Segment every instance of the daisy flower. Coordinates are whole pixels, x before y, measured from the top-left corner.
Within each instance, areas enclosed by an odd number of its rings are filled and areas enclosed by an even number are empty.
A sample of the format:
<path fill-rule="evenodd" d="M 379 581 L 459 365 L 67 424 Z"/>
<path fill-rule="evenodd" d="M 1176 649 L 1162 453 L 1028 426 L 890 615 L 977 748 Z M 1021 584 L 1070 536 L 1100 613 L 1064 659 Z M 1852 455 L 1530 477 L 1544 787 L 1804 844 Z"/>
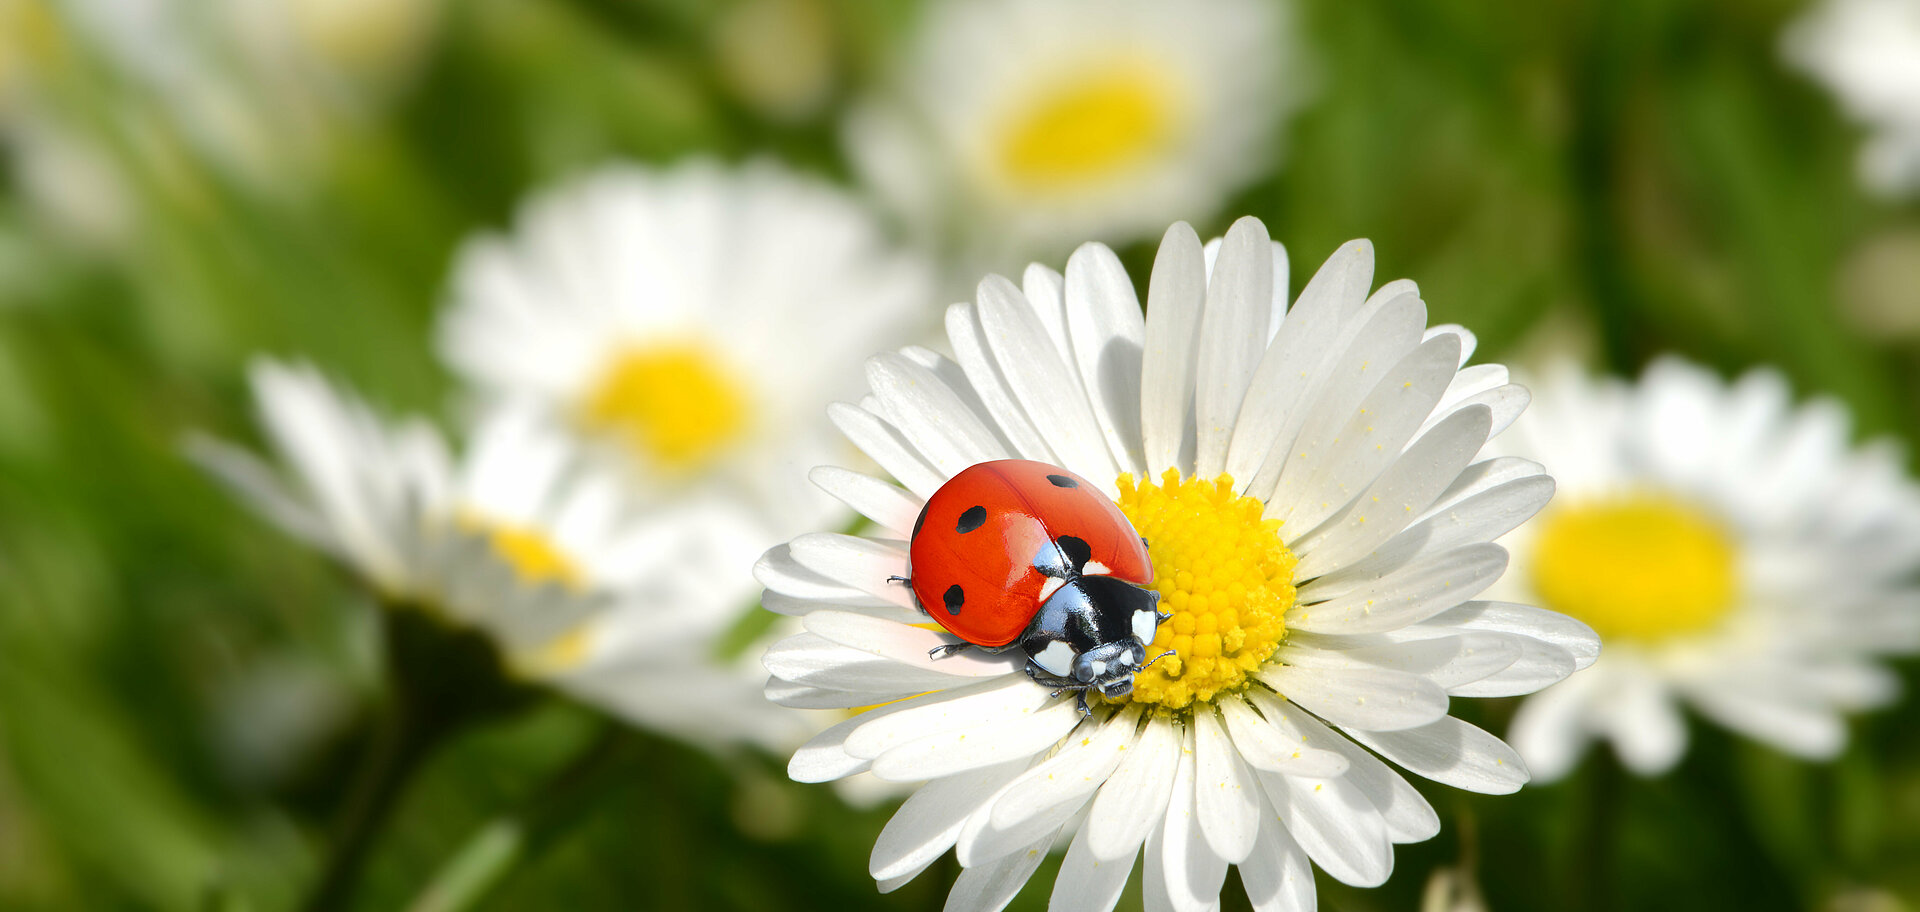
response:
<path fill-rule="evenodd" d="M 1448 714 L 1451 697 L 1524 694 L 1561 679 L 1593 658 L 1597 640 L 1583 625 L 1539 608 L 1474 600 L 1506 567 L 1506 552 L 1490 542 L 1544 505 L 1553 484 L 1531 461 L 1476 458 L 1488 438 L 1516 417 L 1527 397 L 1496 364 L 1462 368 L 1474 338 L 1459 326 L 1430 327 L 1414 284 L 1397 280 L 1370 294 L 1373 254 L 1364 240 L 1341 247 L 1288 309 L 1285 254 L 1250 217 L 1209 248 L 1183 223 L 1168 231 L 1153 268 L 1144 319 L 1131 280 L 1108 247 L 1083 245 L 1061 273 L 1033 265 L 1020 286 L 994 275 L 946 315 L 955 361 L 916 347 L 868 361 L 871 396 L 830 410 L 836 424 L 902 486 L 830 465 L 811 478 L 878 524 L 876 537 L 806 534 L 768 552 L 756 567 L 768 609 L 802 618 L 806 630 L 767 652 L 768 696 L 785 706 L 868 709 L 820 733 L 790 760 L 794 779 L 821 782 L 868 771 L 886 781 L 923 782 L 878 837 L 870 871 L 884 890 L 900 886 L 952 848 L 963 868 L 949 908 L 997 908 L 1018 891 L 1057 839 L 1069 844 L 1052 900 L 1059 907 L 1112 907 L 1143 847 L 1148 907 L 1200 908 L 1216 903 L 1229 865 L 1236 864 L 1257 908 L 1308 909 L 1315 903 L 1309 860 L 1343 882 L 1374 886 L 1390 875 L 1394 844 L 1428 839 L 1440 828 L 1434 809 L 1381 757 L 1428 778 L 1481 792 L 1513 792 L 1528 775 L 1506 744 Z M 969 465 L 1012 456 L 1048 462 L 1097 484 L 1148 541 L 1161 608 L 1169 612 L 1145 654 L 1166 655 L 1136 674 L 1129 699 L 1093 699 L 1090 715 L 1023 672 L 1024 653 L 929 655 L 957 639 L 933 628 L 896 577 L 909 576 L 907 544 L 926 498 Z"/>
<path fill-rule="evenodd" d="M 1783 47 L 1789 61 L 1828 87 L 1853 119 L 1865 125 L 1871 133 L 1859 156 L 1862 181 L 1872 190 L 1888 196 L 1909 195 L 1920 190 L 1920 0 L 1826 0 L 1789 27 Z"/>
<path fill-rule="evenodd" d="M 618 479 L 582 467 L 569 436 L 553 431 L 530 409 L 501 409 L 480 421 L 464 459 L 456 459 L 437 430 L 418 418 L 390 423 L 310 369 L 265 361 L 252 370 L 258 410 L 273 457 L 271 463 L 230 445 L 196 438 L 189 449 L 198 462 L 264 518 L 339 562 L 367 584 L 391 610 L 421 613 L 454 629 L 477 631 L 493 644 L 505 672 L 519 680 L 550 684 L 639 724 L 702 743 L 744 739 L 778 744 L 797 722 L 758 697 L 756 681 L 711 665 L 711 642 L 736 614 L 739 603 L 701 596 L 705 581 L 739 556 L 742 524 L 712 511 L 638 518 L 623 508 Z"/>
<path fill-rule="evenodd" d="M 1272 161 L 1271 143 L 1300 94 L 1286 87 L 1286 70 L 1298 68 L 1284 7 L 1261 0 L 1205 0 L 1176 4 L 1134 0 L 961 0 L 931 5 L 888 92 L 861 106 L 846 128 L 851 154 L 870 184 L 922 229 L 951 238 L 983 259 L 1057 251 L 1090 237 L 1116 242 L 1147 238 L 1178 216 L 1211 213 Z"/>
<path fill-rule="evenodd" d="M 822 406 L 858 383 L 849 361 L 899 338 L 930 291 L 930 270 L 922 260 L 888 245 L 872 216 L 835 188 L 765 163 L 733 171 L 704 161 L 664 170 L 613 166 L 539 196 L 522 209 L 513 234 L 480 237 L 465 246 L 455 264 L 451 298 L 440 328 L 440 350 L 452 367 L 487 400 L 525 400 L 591 441 L 648 506 L 705 496 L 745 508 L 767 525 L 758 548 L 846 514 L 829 499 L 781 482 L 805 467 L 835 458 L 843 445 L 816 418 Z"/>
<path fill-rule="evenodd" d="M 1570 770 L 1592 738 L 1609 739 L 1626 767 L 1645 776 L 1666 771 L 1679 760 L 1687 744 L 1682 702 L 1726 727 L 1798 756 L 1833 757 L 1845 744 L 1843 714 L 1892 699 L 1898 683 L 1874 656 L 1920 648 L 1920 590 L 1911 581 L 1920 560 L 1920 492 L 1904 477 L 1902 455 L 1891 445 L 1851 447 L 1845 411 L 1834 401 L 1817 401 L 1795 409 L 1783 377 L 1769 370 L 1754 371 L 1730 386 L 1699 367 L 1662 359 L 1636 385 L 1585 379 L 1570 368 L 1549 375 L 1526 418 L 1500 443 L 1503 450 L 1539 459 L 1553 471 L 1561 493 L 1540 517 L 1506 539 L 1517 565 L 1497 591 L 1578 617 L 1602 635 L 1607 654 L 1588 671 L 1523 703 L 1510 736 L 1537 776 L 1555 779 Z"/>

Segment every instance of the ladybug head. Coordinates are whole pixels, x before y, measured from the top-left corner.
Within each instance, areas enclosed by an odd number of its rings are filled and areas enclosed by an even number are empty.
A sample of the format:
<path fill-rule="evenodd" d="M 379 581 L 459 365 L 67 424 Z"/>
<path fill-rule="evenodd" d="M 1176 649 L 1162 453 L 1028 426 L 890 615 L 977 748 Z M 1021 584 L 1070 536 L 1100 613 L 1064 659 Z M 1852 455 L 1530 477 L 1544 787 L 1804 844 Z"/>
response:
<path fill-rule="evenodd" d="M 1101 644 L 1079 655 L 1074 666 L 1073 675 L 1076 681 L 1098 691 L 1104 698 L 1117 699 L 1129 695 L 1133 687 L 1134 674 L 1146 664 L 1146 648 L 1137 638 L 1127 637 L 1122 639 Z"/>

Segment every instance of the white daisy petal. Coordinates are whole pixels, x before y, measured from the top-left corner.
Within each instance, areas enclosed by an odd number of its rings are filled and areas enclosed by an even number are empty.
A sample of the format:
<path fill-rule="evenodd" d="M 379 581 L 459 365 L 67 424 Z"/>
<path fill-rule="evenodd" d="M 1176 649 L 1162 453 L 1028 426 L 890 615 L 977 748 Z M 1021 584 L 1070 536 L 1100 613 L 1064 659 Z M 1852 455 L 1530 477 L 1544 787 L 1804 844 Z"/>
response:
<path fill-rule="evenodd" d="M 1608 698 L 1602 715 L 1595 721 L 1609 734 L 1624 765 L 1633 772 L 1648 775 L 1665 772 L 1677 762 L 1684 749 L 1687 738 L 1684 724 L 1665 686 L 1649 678 L 1636 676 L 1615 679 L 1618 690 Z"/>
<path fill-rule="evenodd" d="M 835 466 L 819 466 L 810 471 L 808 477 L 817 486 L 886 529 L 904 537 L 911 533 L 923 503 L 902 488 L 861 473 Z"/>
<path fill-rule="evenodd" d="M 1142 361 L 1142 427 L 1146 472 L 1153 473 L 1169 467 L 1190 468 L 1195 375 L 1200 323 L 1206 291 L 1206 271 L 1197 234 L 1184 222 L 1176 222 L 1166 233 L 1155 261 L 1150 282 L 1146 317 L 1147 326 Z"/>
<path fill-rule="evenodd" d="M 1582 668 L 1589 666 L 1600 653 L 1600 640 L 1591 628 L 1576 619 L 1550 611 L 1525 605 L 1487 601 L 1472 601 L 1429 619 L 1428 624 L 1438 627 L 1501 632 L 1539 640 L 1565 649 L 1579 661 Z"/>
<path fill-rule="evenodd" d="M 1300 588 L 1302 598 L 1327 598 L 1322 602 L 1295 608 L 1287 623 L 1301 630 L 1322 633 L 1362 633 L 1386 630 L 1419 622 L 1472 598 L 1498 578 L 1508 564 L 1507 552 L 1495 544 L 1483 543 L 1458 548 L 1414 563 L 1386 577 L 1359 583 L 1337 572 Z"/>
<path fill-rule="evenodd" d="M 850 581 L 856 591 L 901 607 L 913 607 L 914 603 L 910 588 L 889 578 L 903 574 L 907 566 L 906 552 L 896 545 L 871 539 L 837 533 L 812 533 L 795 538 L 787 547 L 787 554 L 795 564 L 824 581 Z M 780 558 L 771 551 L 761 562 L 771 575 L 781 565 Z M 781 590 L 796 595 L 808 594 L 787 588 Z"/>
<path fill-rule="evenodd" d="M 1380 384 L 1381 377 L 1415 349 L 1425 318 L 1425 306 L 1417 297 L 1409 294 L 1387 301 L 1355 335 L 1352 343 L 1330 367 L 1314 407 L 1308 412 L 1290 448 L 1273 450 L 1249 490 L 1268 499 L 1268 516 L 1289 521 L 1295 529 L 1306 531 L 1347 502 L 1354 492 L 1322 489 L 1315 484 L 1337 461 L 1341 443 L 1351 438 L 1341 433 Z M 1373 413 L 1387 421 L 1402 417 L 1402 409 L 1376 400 Z M 1424 415 L 1431 404 L 1421 407 L 1418 400 L 1405 408 Z M 1381 391 L 1383 395 L 1411 388 L 1397 385 Z"/>
<path fill-rule="evenodd" d="M 936 469 L 948 476 L 974 463 L 1007 457 L 993 442 L 993 435 L 961 399 L 930 371 L 897 355 L 881 354 L 868 362 L 868 381 L 890 416 L 898 416 L 892 423 Z"/>
<path fill-rule="evenodd" d="M 1425 726 L 1399 731 L 1348 731 L 1356 740 L 1403 767 L 1431 779 L 1466 790 L 1490 794 L 1507 794 L 1518 790 L 1528 779 L 1527 769 L 1516 752 L 1498 739 L 1475 727 L 1451 717 L 1444 717 Z"/>
<path fill-rule="evenodd" d="M 1385 882 L 1392 869 L 1392 846 L 1382 817 L 1357 785 L 1344 777 L 1324 780 L 1289 777 L 1263 772 L 1257 774 L 1265 791 L 1292 836 L 1311 859 L 1336 880 L 1355 886 L 1374 886 Z"/>
<path fill-rule="evenodd" d="M 1343 511 L 1309 534 L 1311 545 L 1301 545 L 1309 555 L 1295 571 L 1300 577 L 1316 578 L 1367 557 L 1396 534 L 1397 528 L 1427 508 L 1455 475 L 1469 463 L 1486 440 L 1492 416 L 1482 407 L 1476 407 L 1457 413 L 1414 442 L 1403 456 L 1393 461 L 1380 476 Z"/>
<path fill-rule="evenodd" d="M 1443 688 L 1431 681 L 1409 673 L 1380 668 L 1357 666 L 1350 668 L 1320 668 L 1281 664 L 1264 670 L 1260 678 L 1286 695 L 1290 701 L 1337 725 L 1380 731 L 1398 730 L 1427 724 L 1446 715 L 1449 700 Z"/>
<path fill-rule="evenodd" d="M 1047 332 L 1047 336 L 1064 363 L 1073 357 L 1065 306 L 1064 278 L 1062 274 L 1042 264 L 1035 263 L 1029 265 L 1022 275 L 1020 290 Z"/>
<path fill-rule="evenodd" d="M 1050 907 L 1062 909 L 1110 910 L 1117 904 L 1133 867 L 1133 857 L 1104 861 L 1094 856 L 1089 846 L 1093 831 L 1090 826 L 1082 826 L 1075 835 L 1063 861 L 1050 900 Z"/>
<path fill-rule="evenodd" d="M 877 880 L 914 877 L 952 847 L 962 828 L 984 800 L 995 793 L 1026 768 L 1025 762 L 1015 761 L 1004 765 L 988 767 L 935 780 L 908 797 L 877 837 L 870 861 L 870 873 Z"/>
<path fill-rule="evenodd" d="M 1139 739 L 1101 789 L 1093 804 L 1087 828 L 1091 834 L 1088 847 L 1096 859 L 1110 863 L 1137 853 L 1149 830 L 1160 821 L 1158 811 L 1166 806 L 1174 781 L 1176 768 L 1182 749 L 1179 736 L 1168 726 L 1147 725 L 1141 733 Z"/>
<path fill-rule="evenodd" d="M 1321 379 L 1315 367 L 1328 357 L 1345 316 L 1364 302 L 1372 273 L 1372 248 L 1367 242 L 1355 241 L 1342 246 L 1311 280 L 1292 309 L 1287 311 L 1280 331 L 1275 334 L 1256 367 L 1235 426 L 1227 461 L 1227 473 L 1252 481 L 1272 450 L 1289 446 L 1307 412 L 1298 402 Z"/>
<path fill-rule="evenodd" d="M 1336 734 L 1316 719 L 1278 697 L 1255 690 L 1250 692 L 1254 703 L 1269 722 L 1282 730 L 1283 736 L 1317 748 L 1338 752 L 1346 757 L 1349 767 L 1338 781 L 1353 784 L 1381 815 L 1388 835 L 1393 842 L 1417 842 L 1430 838 L 1440 830 L 1439 816 L 1417 790 L 1373 755 L 1347 739 Z"/>
<path fill-rule="evenodd" d="M 856 729 L 878 717 L 906 708 L 905 703 L 883 707 L 843 721 L 827 729 L 796 750 L 788 765 L 789 776 L 796 782 L 825 782 L 862 772 L 870 767 L 870 759 L 850 755 L 845 749 L 846 738 Z"/>
<path fill-rule="evenodd" d="M 951 730 L 918 739 L 888 750 L 874 759 L 873 773 L 880 778 L 898 782 L 912 782 L 943 776 L 1032 754 L 1049 746 L 1067 733 L 1078 721 L 1077 711 L 1071 702 L 1063 702 L 1035 711 L 1023 718 L 955 731 Z"/>
<path fill-rule="evenodd" d="M 1042 461 L 1051 461 L 1055 458 L 1043 435 L 1035 428 L 1024 410 L 1016 401 L 1006 378 L 990 354 L 976 309 L 970 304 L 954 304 L 948 310 L 946 320 L 947 331 L 958 360 L 970 383 L 979 394 L 999 429 L 1005 433 L 1020 457 Z"/>
<path fill-rule="evenodd" d="M 1142 362 L 1145 330 L 1141 307 L 1130 279 L 1114 253 L 1102 244 L 1083 245 L 1069 261 L 1065 277 L 1065 305 L 1074 358 L 1097 420 L 1119 470 L 1138 474 L 1143 471 L 1140 419 Z"/>
<path fill-rule="evenodd" d="M 1442 552 L 1473 542 L 1497 539 L 1537 513 L 1552 497 L 1556 487 L 1551 477 L 1540 474 L 1519 478 L 1488 488 L 1480 489 L 1457 500 L 1442 503 L 1427 512 L 1424 518 L 1398 533 L 1368 557 L 1348 566 L 1355 575 L 1385 575 L 1423 555 Z"/>
<path fill-rule="evenodd" d="M 846 743 L 848 752 L 861 757 L 876 758 L 931 731 L 951 732 L 969 730 L 1009 716 L 1026 717 L 1047 703 L 1045 691 L 1010 675 L 978 682 L 970 687 L 935 694 L 909 701 L 912 705 L 899 711 L 876 716 L 849 734 Z"/>
<path fill-rule="evenodd" d="M 1522 703 L 1516 713 L 1507 737 L 1535 776 L 1549 780 L 1558 779 L 1571 770 L 1585 749 L 1593 733 L 1586 721 L 1589 700 L 1594 698 L 1603 675 L 1599 669 L 1576 677 L 1544 690 Z"/>
<path fill-rule="evenodd" d="M 1728 727 L 1796 756 L 1817 760 L 1831 759 L 1839 753 L 1846 740 L 1845 724 L 1836 712 L 1824 706 L 1810 706 L 1779 698 L 1763 699 L 1725 687 L 1696 687 L 1689 693 L 1702 713 Z M 1616 729 L 1615 742 L 1623 752 L 1631 749 L 1644 756 L 1645 768 L 1659 771 L 1667 756 L 1659 751 L 1664 748 L 1677 754 L 1678 747 L 1670 748 L 1666 742 L 1643 743 L 1629 738 L 1624 742 Z"/>
<path fill-rule="evenodd" d="M 953 643 L 952 639 L 922 627 L 856 613 L 817 609 L 805 617 L 804 624 L 807 631 L 825 640 L 844 646 L 872 653 L 897 663 L 962 677 L 991 677 L 1005 675 L 1017 669 L 1019 663 L 1009 654 L 994 655 L 976 649 L 953 655 L 935 657 L 929 654 L 934 648 Z"/>
<path fill-rule="evenodd" d="M 1069 467 L 1095 480 L 1115 474 L 1113 464 L 1085 396 L 1061 395 L 1062 390 L 1076 390 L 1078 385 L 1023 296 L 1006 280 L 995 275 L 979 285 L 978 309 L 989 346 L 1016 399 L 1047 439 L 1050 447 Z"/>
<path fill-rule="evenodd" d="M 869 706 L 916 695 L 920 692 L 910 690 L 891 693 L 876 693 L 872 691 L 847 691 L 795 683 L 773 678 L 764 688 L 764 694 L 770 702 L 786 707 L 800 709 L 849 709 Z"/>
<path fill-rule="evenodd" d="M 1324 779 L 1336 777 L 1344 773 L 1349 765 L 1343 754 L 1309 747 L 1298 737 L 1287 737 L 1242 701 L 1232 700 L 1221 703 L 1222 713 L 1242 759 L 1255 769 L 1299 777 Z"/>
<path fill-rule="evenodd" d="M 1210 478 L 1225 471 L 1226 455 L 1236 419 L 1264 346 L 1264 337 L 1253 327 L 1265 327 L 1273 283 L 1271 248 L 1266 229 L 1258 220 L 1248 217 L 1237 220 L 1227 234 L 1210 279 L 1198 334 L 1196 375 L 1197 476 Z"/>
<path fill-rule="evenodd" d="M 1317 896 L 1308 857 L 1289 833 L 1270 803 L 1263 801 L 1258 840 L 1259 848 L 1239 867 L 1252 907 L 1260 912 L 1313 912 L 1317 907 Z"/>
<path fill-rule="evenodd" d="M 859 649 L 850 648 L 811 634 L 786 638 L 769 649 L 762 661 L 769 672 L 785 680 L 818 688 L 852 691 L 866 690 L 878 694 L 927 691 L 961 686 L 976 679 L 972 676 L 906 664 Z"/>
<path fill-rule="evenodd" d="M 828 408 L 828 414 L 833 423 L 849 440 L 896 480 L 923 499 L 933 495 L 945 478 L 895 429 L 875 415 L 855 406 L 843 403 L 833 403 Z"/>
<path fill-rule="evenodd" d="M 1176 767 L 1172 793 L 1166 807 L 1160 843 L 1161 854 L 1156 866 L 1151 844 L 1147 853 L 1149 866 L 1160 869 L 1167 895 L 1175 909 L 1206 909 L 1217 905 L 1221 887 L 1229 864 L 1212 851 L 1205 838 L 1195 804 L 1196 770 L 1195 731 L 1190 729 L 1186 735 Z"/>
<path fill-rule="evenodd" d="M 1253 848 L 1258 829 L 1260 805 L 1257 786 L 1220 720 L 1211 713 L 1196 713 L 1195 768 L 1195 810 L 1202 835 L 1216 854 L 1229 863 L 1237 864 L 1245 860 Z"/>
<path fill-rule="evenodd" d="M 996 910 L 1004 908 L 1020 890 L 1045 858 L 1055 834 L 1050 833 L 1030 846 L 1002 857 L 964 869 L 956 881 L 944 908 L 949 912 L 967 912 L 971 910 Z"/>
<path fill-rule="evenodd" d="M 1458 339 L 1445 334 L 1422 345 L 1380 374 L 1371 391 L 1321 452 L 1295 448 L 1304 455 L 1300 466 L 1289 466 L 1290 470 L 1314 464 L 1303 485 L 1320 492 L 1325 502 L 1334 503 L 1331 508 L 1303 504 L 1281 517 L 1303 532 L 1311 530 L 1358 495 L 1401 456 L 1413 434 L 1436 403 L 1446 381 L 1456 368 Z M 1430 482 L 1435 494 L 1470 460 L 1483 438 L 1455 465 L 1447 462 L 1434 465 L 1431 474 L 1445 476 Z M 1425 452 L 1407 455 L 1418 462 L 1433 459 Z M 1288 473 L 1283 473 L 1281 485 L 1288 484 Z M 1408 508 L 1405 519 L 1411 518 L 1415 510 Z M 1431 500 L 1417 505 L 1423 510 Z"/>
<path fill-rule="evenodd" d="M 995 798 L 987 818 L 993 828 L 1004 831 L 1065 804 L 1077 809 L 1121 763 L 1136 740 L 1139 714 L 1136 710 L 1125 710 L 1103 723 L 1083 725 L 1083 731 L 1070 738 L 1060 751 L 1013 782 Z"/>
<path fill-rule="evenodd" d="M 1522 656 L 1521 637 L 1487 633 L 1467 633 L 1455 635 L 1429 636 L 1365 646 L 1366 638 L 1328 637 L 1300 633 L 1275 656 L 1287 664 L 1339 668 L 1359 664 L 1401 671 L 1422 676 L 1451 693 L 1453 688 L 1502 672 Z M 1417 628 L 1405 628 L 1408 634 Z"/>
<path fill-rule="evenodd" d="M 1459 410 L 1476 406 L 1482 406 L 1488 409 L 1492 418 L 1489 437 L 1495 436 L 1503 432 L 1517 420 L 1531 400 L 1531 393 L 1524 387 L 1513 384 L 1504 384 L 1451 402 L 1444 399 L 1422 430 Z"/>

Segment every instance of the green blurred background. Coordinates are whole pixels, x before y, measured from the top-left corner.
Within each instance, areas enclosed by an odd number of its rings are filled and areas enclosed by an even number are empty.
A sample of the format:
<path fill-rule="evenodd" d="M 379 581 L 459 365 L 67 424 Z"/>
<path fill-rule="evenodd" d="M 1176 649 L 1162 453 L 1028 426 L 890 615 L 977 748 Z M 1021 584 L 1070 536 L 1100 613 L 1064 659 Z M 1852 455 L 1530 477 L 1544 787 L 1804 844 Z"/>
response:
<path fill-rule="evenodd" d="M 372 604 L 318 556 L 257 524 L 179 458 L 184 431 L 251 435 L 242 367 L 257 351 L 311 358 L 392 408 L 444 412 L 451 383 L 430 353 L 429 330 L 453 248 L 466 233 L 503 224 L 526 191 L 612 158 L 777 157 L 843 181 L 848 174 L 835 123 L 918 13 L 899 0 L 478 0 L 429 5 L 401 37 L 343 46 L 371 74 L 315 133 L 268 127 L 279 146 L 239 169 L 184 136 L 155 84 L 128 73 L 71 27 L 72 9 L 51 0 L 14 0 L 0 81 L 34 70 L 88 188 L 110 199 L 75 221 L 48 204 L 21 125 L 0 131 L 10 186 L 0 198 L 0 909 L 291 909 L 319 865 L 329 823 L 381 689 Z M 1783 0 L 1442 3 L 1313 0 L 1298 7 L 1312 96 L 1267 176 L 1199 230 L 1216 235 L 1235 214 L 1257 214 L 1292 251 L 1296 283 L 1345 238 L 1372 237 L 1383 277 L 1416 278 L 1437 322 L 1463 322 L 1481 337 L 1480 359 L 1527 363 L 1562 353 L 1629 374 L 1658 352 L 1678 350 L 1730 373 L 1764 362 L 1853 406 L 1860 434 L 1920 434 L 1920 206 L 1873 202 L 1855 186 L 1857 136 L 1827 95 L 1780 63 L 1779 33 L 1803 5 Z M 356 908 L 402 909 L 431 872 L 490 819 L 534 802 L 532 844 L 478 909 L 936 908 L 956 870 L 949 859 L 893 896 L 876 894 L 865 858 L 889 809 L 849 810 L 829 788 L 786 783 L 783 757 L 708 754 L 644 735 L 617 736 L 591 711 L 555 700 L 463 738 L 431 760 L 376 847 Z M 1494 909 L 1892 909 L 1920 905 L 1920 703 L 1856 721 L 1850 751 L 1830 766 L 1791 761 L 1702 725 L 1682 768 L 1659 781 L 1627 781 L 1603 762 L 1562 784 L 1491 799 L 1421 782 L 1447 822 L 1440 838 L 1399 850 L 1396 878 L 1376 891 L 1320 880 L 1325 909 L 1414 909 L 1437 868 L 1468 864 Z M 801 116 L 768 105 L 738 64 L 772 5 L 781 39 L 810 42 L 831 82 L 823 104 Z M 548 782 L 595 743 L 612 756 L 594 780 L 554 795 Z M 1458 714 L 1501 732 L 1512 705 L 1465 700 Z M 1015 908 L 1043 906 L 1045 868 Z M 1143 243 L 1122 251 L 1140 277 L 1152 251 Z M 1226 907 L 1246 902 L 1230 879 Z"/>

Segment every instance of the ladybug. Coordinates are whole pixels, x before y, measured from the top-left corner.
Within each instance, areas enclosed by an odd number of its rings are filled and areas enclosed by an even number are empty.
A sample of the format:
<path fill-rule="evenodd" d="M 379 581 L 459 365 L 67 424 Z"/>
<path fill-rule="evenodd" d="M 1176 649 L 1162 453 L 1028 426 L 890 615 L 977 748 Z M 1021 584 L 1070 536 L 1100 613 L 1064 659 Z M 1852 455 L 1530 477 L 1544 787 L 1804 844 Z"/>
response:
<path fill-rule="evenodd" d="M 1091 689 L 1110 699 L 1130 694 L 1135 673 L 1150 664 L 1145 649 L 1168 614 L 1157 610 L 1160 593 L 1148 588 L 1155 576 L 1145 542 L 1117 506 L 1086 480 L 1062 468 L 1037 461 L 1001 460 L 972 465 L 946 482 L 931 497 L 917 519 L 910 543 L 910 576 L 894 578 L 908 585 L 922 611 L 964 642 L 936 647 L 930 654 L 939 659 L 973 648 L 995 654 L 1019 647 L 1027 655 L 1026 673 L 1042 685 L 1077 692 L 1080 712 L 1090 714 L 1085 693 Z"/>

